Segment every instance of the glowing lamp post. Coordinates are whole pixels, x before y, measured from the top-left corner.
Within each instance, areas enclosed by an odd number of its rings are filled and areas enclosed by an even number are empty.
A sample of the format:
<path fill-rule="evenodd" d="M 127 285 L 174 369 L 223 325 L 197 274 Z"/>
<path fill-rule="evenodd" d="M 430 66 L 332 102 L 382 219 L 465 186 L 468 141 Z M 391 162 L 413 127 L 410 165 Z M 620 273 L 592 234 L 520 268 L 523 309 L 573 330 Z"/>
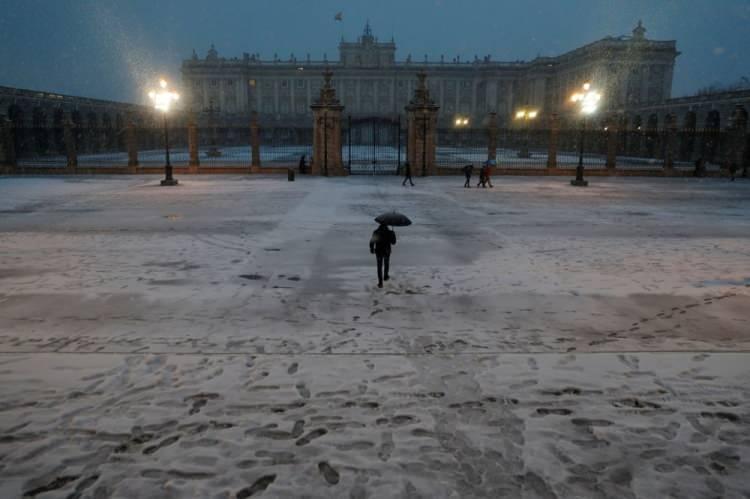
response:
<path fill-rule="evenodd" d="M 575 93 L 571 98 L 571 102 L 578 105 L 581 116 L 581 126 L 579 146 L 579 156 L 578 165 L 576 169 L 576 178 L 570 182 L 572 186 L 587 186 L 588 182 L 583 179 L 583 159 L 586 123 L 586 117 L 596 112 L 601 98 L 601 94 L 595 90 L 592 89 L 590 83 L 583 83 L 582 92 Z"/>
<path fill-rule="evenodd" d="M 167 83 L 163 78 L 160 82 L 160 89 L 155 91 L 153 90 L 148 94 L 152 101 L 156 110 L 162 112 L 164 116 L 165 152 L 165 179 L 161 181 L 161 186 L 173 186 L 178 185 L 178 181 L 173 178 L 173 173 L 170 161 L 168 125 L 168 113 L 173 103 L 179 99 L 180 95 L 167 89 Z"/>
<path fill-rule="evenodd" d="M 529 149 L 529 131 L 530 121 L 534 120 L 538 115 L 538 110 L 520 109 L 522 110 L 517 111 L 515 117 L 518 120 L 523 120 L 525 128 L 525 132 L 524 141 L 521 149 L 518 154 L 518 158 L 530 158 L 531 156 Z"/>

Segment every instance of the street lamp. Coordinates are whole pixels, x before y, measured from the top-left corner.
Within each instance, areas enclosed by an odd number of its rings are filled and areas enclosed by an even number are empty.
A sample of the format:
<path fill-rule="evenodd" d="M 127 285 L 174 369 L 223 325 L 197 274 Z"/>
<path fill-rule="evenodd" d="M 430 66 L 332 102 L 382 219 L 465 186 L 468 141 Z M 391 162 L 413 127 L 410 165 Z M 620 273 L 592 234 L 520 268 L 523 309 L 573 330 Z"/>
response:
<path fill-rule="evenodd" d="M 469 119 L 464 117 L 459 116 L 455 119 L 454 123 L 456 127 L 465 127 L 469 125 Z"/>
<path fill-rule="evenodd" d="M 156 110 L 163 112 L 164 118 L 165 148 L 165 179 L 161 181 L 161 186 L 173 186 L 178 185 L 178 181 L 173 177 L 172 167 L 170 161 L 168 126 L 168 121 L 167 117 L 172 103 L 179 99 L 179 94 L 171 91 L 167 89 L 167 82 L 162 78 L 159 83 L 159 90 L 152 90 L 148 94 L 152 101 Z"/>
<path fill-rule="evenodd" d="M 586 124 L 586 117 L 596 112 L 602 96 L 599 92 L 591 88 L 591 84 L 587 82 L 583 84 L 582 91 L 576 93 L 571 96 L 571 101 L 575 104 L 579 105 L 581 116 L 581 126 L 579 146 L 579 158 L 578 165 L 576 169 L 576 178 L 570 182 L 572 186 L 587 186 L 588 182 L 583 179 L 583 160 L 584 144 Z"/>
<path fill-rule="evenodd" d="M 529 149 L 529 135 L 530 121 L 535 119 L 538 115 L 538 110 L 534 109 L 522 109 L 516 112 L 515 118 L 524 122 L 525 134 L 524 141 L 521 149 L 517 155 L 520 158 L 530 158 L 531 156 Z"/>

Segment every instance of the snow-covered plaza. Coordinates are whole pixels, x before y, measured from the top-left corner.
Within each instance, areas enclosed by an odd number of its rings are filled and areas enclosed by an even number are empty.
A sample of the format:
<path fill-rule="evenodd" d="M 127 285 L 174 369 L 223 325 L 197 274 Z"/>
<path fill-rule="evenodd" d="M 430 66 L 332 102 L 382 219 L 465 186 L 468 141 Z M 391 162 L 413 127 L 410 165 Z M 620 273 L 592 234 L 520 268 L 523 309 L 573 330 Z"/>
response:
<path fill-rule="evenodd" d="M 463 177 L 415 178 L 416 188 L 402 187 L 398 176 L 323 177 L 181 176 L 179 187 L 159 188 L 159 176 L 0 177 L 0 498 L 246 498 L 250 497 L 381 498 L 750 498 L 750 182 L 740 179 L 591 178 L 590 188 L 573 188 L 566 177 L 493 177 L 494 189 L 463 189 Z M 374 258 L 367 249 L 374 217 L 389 209 L 407 214 L 415 224 L 400 229 L 391 261 L 392 279 L 378 290 Z"/>

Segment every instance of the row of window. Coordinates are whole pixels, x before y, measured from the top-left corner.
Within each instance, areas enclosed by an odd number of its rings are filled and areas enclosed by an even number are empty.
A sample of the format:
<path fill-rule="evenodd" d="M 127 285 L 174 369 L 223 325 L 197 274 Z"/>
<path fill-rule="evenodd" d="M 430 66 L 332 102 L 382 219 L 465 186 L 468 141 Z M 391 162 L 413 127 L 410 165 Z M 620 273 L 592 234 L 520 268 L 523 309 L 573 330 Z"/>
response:
<path fill-rule="evenodd" d="M 362 88 L 372 87 L 376 84 L 381 91 L 386 91 L 391 88 L 392 80 L 381 79 L 377 80 L 333 80 L 333 86 L 336 88 L 342 88 L 354 89 L 359 81 Z M 319 89 L 323 83 L 318 79 L 314 80 L 300 79 L 279 79 L 277 80 L 269 79 L 262 80 L 263 88 L 272 89 L 274 85 L 274 81 L 278 81 L 281 89 L 289 88 L 292 84 L 297 88 L 302 89 L 306 88 L 309 80 L 313 89 Z M 230 87 L 234 86 L 236 80 L 229 79 L 223 80 L 217 79 L 203 80 L 197 79 L 192 81 L 195 88 L 201 88 L 206 80 L 210 87 L 218 87 L 220 82 L 223 82 L 225 86 Z M 462 88 L 466 89 L 471 88 L 473 84 L 473 80 L 445 80 L 446 89 L 453 90 L 458 84 Z M 403 80 L 397 80 L 397 87 L 404 90 L 408 85 L 409 81 Z M 439 85 L 432 81 L 429 86 L 432 92 L 438 91 Z M 255 79 L 249 79 L 247 84 L 251 87 L 256 87 L 259 81 Z"/>

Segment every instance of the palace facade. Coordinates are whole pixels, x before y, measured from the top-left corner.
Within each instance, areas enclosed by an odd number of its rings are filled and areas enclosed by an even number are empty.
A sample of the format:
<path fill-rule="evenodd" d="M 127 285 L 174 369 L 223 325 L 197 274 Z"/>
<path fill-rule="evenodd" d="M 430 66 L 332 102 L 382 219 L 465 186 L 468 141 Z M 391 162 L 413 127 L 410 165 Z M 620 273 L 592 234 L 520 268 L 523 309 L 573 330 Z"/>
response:
<path fill-rule="evenodd" d="M 196 53 L 182 64 L 183 91 L 186 95 L 185 107 L 201 115 L 212 114 L 227 122 L 245 122 L 252 112 L 257 112 L 263 122 L 284 125 L 308 125 L 311 119 L 311 107 L 322 85 L 321 73 L 328 67 L 335 73 L 333 83 L 346 113 L 355 116 L 393 116 L 401 113 L 413 95 L 418 71 L 425 70 L 431 96 L 440 107 L 439 118 L 446 123 L 460 117 L 469 118 L 475 125 L 491 112 L 497 113 L 501 124 L 508 124 L 518 107 L 534 107 L 543 115 L 555 112 L 565 115 L 569 96 L 586 81 L 591 81 L 605 94 L 604 111 L 623 111 L 661 104 L 670 99 L 675 59 L 679 55 L 675 41 L 659 41 L 646 38 L 646 29 L 639 23 L 630 36 L 608 37 L 555 57 L 538 57 L 530 61 L 498 62 L 488 56 L 467 61 L 459 59 L 417 60 L 408 55 L 404 60 L 397 60 L 395 41 L 382 42 L 375 37 L 368 23 L 360 37 L 354 42 L 340 41 L 338 61 L 313 61 L 310 57 L 281 59 L 264 60 L 257 54 L 246 53 L 240 58 L 223 58 L 212 45 L 205 58 L 199 58 Z"/>

